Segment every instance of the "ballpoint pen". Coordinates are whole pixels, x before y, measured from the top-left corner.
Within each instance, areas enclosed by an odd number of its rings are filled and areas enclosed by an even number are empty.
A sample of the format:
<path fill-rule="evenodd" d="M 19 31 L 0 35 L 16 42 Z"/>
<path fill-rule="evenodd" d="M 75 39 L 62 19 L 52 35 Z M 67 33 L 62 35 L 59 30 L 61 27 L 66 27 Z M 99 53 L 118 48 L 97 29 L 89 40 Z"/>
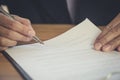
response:
<path fill-rule="evenodd" d="M 14 18 L 11 14 L 7 13 L 0 5 L 0 12 L 5 15 L 11 18 L 11 19 L 15 19 Z M 42 40 L 40 40 L 37 36 L 33 36 L 33 40 L 36 40 L 34 41 L 41 43 L 39 44 L 44 44 Z"/>

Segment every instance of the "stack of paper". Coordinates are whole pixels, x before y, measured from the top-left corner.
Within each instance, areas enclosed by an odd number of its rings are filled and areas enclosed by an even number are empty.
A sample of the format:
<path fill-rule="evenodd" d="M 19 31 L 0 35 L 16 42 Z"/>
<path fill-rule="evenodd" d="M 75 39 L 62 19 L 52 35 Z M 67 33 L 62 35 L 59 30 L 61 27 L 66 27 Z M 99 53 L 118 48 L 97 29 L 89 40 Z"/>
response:
<path fill-rule="evenodd" d="M 26 45 L 18 46 L 11 48 L 10 48 L 7 50 L 6 51 L 28 74 L 29 75 L 31 76 L 33 80 L 104 80 L 104 79 L 108 73 L 119 71 L 120 71 L 120 55 L 119 53 L 114 51 L 109 53 L 102 52 L 98 51 L 96 51 L 93 49 L 93 45 L 94 41 L 101 31 L 91 22 L 87 19 L 75 27 L 74 27 L 68 31 L 54 38 L 44 42 L 45 44 L 46 45 L 41 45 L 38 43 Z M 116 77 L 116 79 L 120 80 L 120 77 Z"/>

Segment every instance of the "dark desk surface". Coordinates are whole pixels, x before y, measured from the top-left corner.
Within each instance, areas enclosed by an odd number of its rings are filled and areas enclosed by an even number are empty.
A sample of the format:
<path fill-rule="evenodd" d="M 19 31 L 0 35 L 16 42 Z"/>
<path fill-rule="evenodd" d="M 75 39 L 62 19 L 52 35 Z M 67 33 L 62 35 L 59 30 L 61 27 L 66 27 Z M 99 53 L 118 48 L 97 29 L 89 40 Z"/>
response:
<path fill-rule="evenodd" d="M 34 24 L 33 27 L 36 32 L 36 35 L 39 37 L 43 40 L 47 40 L 56 36 L 68 30 L 73 27 L 73 25 L 63 24 Z M 21 76 L 19 74 L 7 59 L 1 54 L 0 55 L 0 80 L 23 80 Z"/>

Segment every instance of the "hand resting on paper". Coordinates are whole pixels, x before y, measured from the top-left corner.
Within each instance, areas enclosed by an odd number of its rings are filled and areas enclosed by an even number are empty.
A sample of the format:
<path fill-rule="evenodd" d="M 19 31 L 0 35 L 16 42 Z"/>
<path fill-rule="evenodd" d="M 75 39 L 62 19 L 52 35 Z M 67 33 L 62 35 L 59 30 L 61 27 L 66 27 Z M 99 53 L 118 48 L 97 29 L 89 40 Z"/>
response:
<path fill-rule="evenodd" d="M 118 50 L 116 51 L 120 51 L 120 12 L 108 25 L 104 28 L 102 32 L 97 38 L 94 44 L 94 48 L 97 50 L 104 51 L 105 52 L 112 51 L 116 49 Z"/>
<path fill-rule="evenodd" d="M 35 34 L 35 33 L 33 29 L 29 20 L 24 18 L 18 17 L 20 16 L 13 15 L 13 16 L 15 20 L 12 19 L 0 13 L 0 51 L 7 49 L 9 46 L 13 46 L 17 44 L 18 41 L 30 41 Z"/>

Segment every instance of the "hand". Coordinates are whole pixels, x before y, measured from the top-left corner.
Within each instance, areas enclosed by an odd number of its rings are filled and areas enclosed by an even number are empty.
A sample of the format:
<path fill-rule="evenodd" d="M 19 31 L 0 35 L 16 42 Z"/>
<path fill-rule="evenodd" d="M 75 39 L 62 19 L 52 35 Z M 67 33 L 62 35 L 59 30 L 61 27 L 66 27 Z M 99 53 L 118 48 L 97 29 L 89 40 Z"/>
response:
<path fill-rule="evenodd" d="M 0 13 L 0 51 L 3 50 L 4 50 L 10 46 L 15 46 L 16 45 L 18 41 L 30 41 L 35 34 L 34 30 L 33 29 L 29 20 L 24 18 L 22 18 L 18 16 L 13 15 L 13 16 L 15 20 L 12 19 Z"/>
<path fill-rule="evenodd" d="M 94 44 L 94 48 L 97 50 L 106 51 L 104 52 L 111 51 L 112 51 L 116 49 L 119 51 L 120 51 L 120 13 L 106 26 L 102 32 L 97 38 Z"/>

